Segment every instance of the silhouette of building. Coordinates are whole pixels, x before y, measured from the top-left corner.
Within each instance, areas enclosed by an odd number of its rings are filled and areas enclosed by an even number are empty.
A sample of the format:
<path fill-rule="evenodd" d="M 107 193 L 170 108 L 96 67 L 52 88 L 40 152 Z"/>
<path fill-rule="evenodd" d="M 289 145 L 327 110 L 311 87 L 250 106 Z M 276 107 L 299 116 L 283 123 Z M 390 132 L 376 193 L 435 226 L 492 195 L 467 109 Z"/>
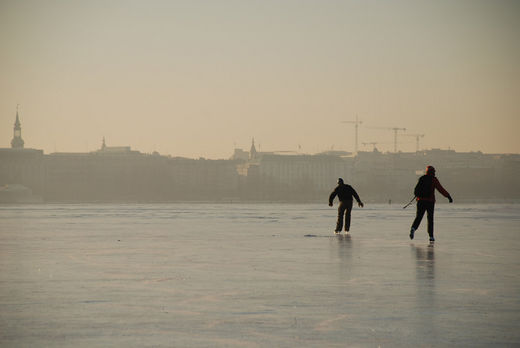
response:
<path fill-rule="evenodd" d="M 255 145 L 254 141 L 254 137 L 252 140 L 252 144 L 250 150 L 250 160 L 256 160 L 258 155 Z"/>
<path fill-rule="evenodd" d="M 452 150 L 435 149 L 410 153 L 382 153 L 378 151 L 351 153 L 334 151 L 312 155 L 299 153 L 292 151 L 258 152 L 253 138 L 249 152 L 237 148 L 230 160 L 193 159 L 141 153 L 128 146 L 107 146 L 104 137 L 100 149 L 86 153 L 58 153 L 44 154 L 42 150 L 24 148 L 18 111 L 11 148 L 0 149 L 0 202 L 13 201 L 13 195 L 24 201 L 34 201 L 30 195 L 42 196 L 47 202 L 147 202 L 170 201 L 264 201 L 323 202 L 335 185 L 338 177 L 353 185 L 365 202 L 408 201 L 413 194 L 413 187 L 427 165 L 434 165 L 443 184 L 458 202 L 497 201 L 520 201 L 520 154 L 484 154 L 480 152 L 459 153 Z"/>
<path fill-rule="evenodd" d="M 236 148 L 235 147 L 234 152 L 230 159 L 233 160 L 249 161 L 249 152 L 243 150 L 243 149 Z"/>
<path fill-rule="evenodd" d="M 31 189 L 34 195 L 43 195 L 43 191 L 45 183 L 45 171 L 43 150 L 16 148 L 0 148 L 0 186 L 13 185 L 21 185 Z"/>
<path fill-rule="evenodd" d="M 17 106 L 16 117 L 13 133 L 13 138 L 11 142 L 11 147 L 15 149 L 22 149 L 24 146 L 24 142 L 21 136 L 21 124 L 19 120 L 18 110 Z"/>
<path fill-rule="evenodd" d="M 31 149 L 24 148 L 24 141 L 21 136 L 21 124 L 19 118 L 18 108 L 17 106 L 16 116 L 11 143 L 11 148 L 0 148 L 0 201 L 5 202 L 28 202 L 39 201 L 43 192 L 45 180 L 44 157 L 43 150 Z"/>

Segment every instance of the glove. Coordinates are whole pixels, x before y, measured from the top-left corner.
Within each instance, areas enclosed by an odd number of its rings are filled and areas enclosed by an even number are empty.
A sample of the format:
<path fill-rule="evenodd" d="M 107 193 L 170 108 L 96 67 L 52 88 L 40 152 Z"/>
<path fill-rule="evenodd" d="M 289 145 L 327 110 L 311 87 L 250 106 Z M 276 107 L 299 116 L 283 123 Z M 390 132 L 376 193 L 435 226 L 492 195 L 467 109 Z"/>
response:
<path fill-rule="evenodd" d="M 329 206 L 332 207 L 333 205 L 333 203 L 329 203 Z"/>
<path fill-rule="evenodd" d="M 453 200 L 451 196 L 448 197 L 449 203 L 453 203 Z"/>

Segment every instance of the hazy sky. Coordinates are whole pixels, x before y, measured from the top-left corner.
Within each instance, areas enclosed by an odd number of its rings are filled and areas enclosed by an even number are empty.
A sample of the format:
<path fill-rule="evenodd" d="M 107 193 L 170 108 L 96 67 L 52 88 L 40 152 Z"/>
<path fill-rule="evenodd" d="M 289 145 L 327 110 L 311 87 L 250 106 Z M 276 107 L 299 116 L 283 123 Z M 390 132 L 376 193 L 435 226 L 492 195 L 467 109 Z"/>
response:
<path fill-rule="evenodd" d="M 378 149 L 393 150 L 393 131 L 366 127 L 406 127 L 408 133 L 424 133 L 420 147 L 471 151 L 520 153 L 520 2 L 495 0 L 369 1 L 242 0 L 230 1 L 165 0 L 139 1 L 52 1 L 0 0 L 0 147 L 9 147 L 18 103 L 25 147 L 42 149 L 47 153 L 57 151 L 85 152 L 99 148 L 104 135 L 109 146 L 129 146 L 140 151 L 191 157 L 228 158 L 236 147 L 249 149 L 252 136 L 262 151 L 295 150 L 311 153 L 332 149 L 352 151 L 354 147 L 354 126 L 340 121 L 355 119 L 356 113 L 363 122 L 359 134 L 360 149 L 372 149 L 360 142 L 379 142 Z M 400 137 L 399 150 L 415 151 L 415 137 Z"/>

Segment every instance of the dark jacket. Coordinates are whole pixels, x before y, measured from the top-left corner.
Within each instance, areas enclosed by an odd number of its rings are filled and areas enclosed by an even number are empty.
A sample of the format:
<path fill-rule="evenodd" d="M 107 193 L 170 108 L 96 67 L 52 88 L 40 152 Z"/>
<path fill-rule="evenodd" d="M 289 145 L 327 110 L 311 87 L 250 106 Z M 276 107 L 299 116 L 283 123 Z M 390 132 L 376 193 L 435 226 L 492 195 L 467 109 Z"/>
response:
<path fill-rule="evenodd" d="M 442 186 L 439 181 L 434 175 L 430 174 L 427 175 L 431 176 L 430 175 L 432 176 L 432 182 L 430 194 L 426 197 L 417 197 L 417 201 L 422 200 L 422 201 L 426 201 L 435 202 L 435 190 L 437 189 L 442 195 L 451 200 L 451 196 L 450 195 Z"/>
<path fill-rule="evenodd" d="M 354 197 L 358 203 L 362 203 L 357 193 L 350 185 L 346 184 L 339 184 L 330 195 L 329 198 L 329 204 L 332 204 L 333 201 L 336 196 L 337 195 L 340 202 L 351 201 L 352 201 Z"/>

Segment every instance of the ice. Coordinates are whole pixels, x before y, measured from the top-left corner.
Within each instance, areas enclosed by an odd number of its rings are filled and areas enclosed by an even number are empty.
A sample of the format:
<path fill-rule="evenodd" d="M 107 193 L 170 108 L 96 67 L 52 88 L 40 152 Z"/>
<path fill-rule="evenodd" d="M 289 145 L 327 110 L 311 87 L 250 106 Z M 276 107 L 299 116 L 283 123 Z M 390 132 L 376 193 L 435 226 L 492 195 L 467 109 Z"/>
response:
<path fill-rule="evenodd" d="M 351 234 L 334 236 L 336 209 L 325 204 L 108 204 L 0 206 L 0 346 L 90 347 L 94 346 L 165 347 L 297 347 L 509 346 L 520 345 L 520 205 L 476 205 L 438 204 L 435 213 L 435 245 L 428 244 L 425 218 L 412 242 L 407 238 L 414 215 L 414 206 L 404 209 L 397 205 L 370 205 L 353 210 Z"/>

